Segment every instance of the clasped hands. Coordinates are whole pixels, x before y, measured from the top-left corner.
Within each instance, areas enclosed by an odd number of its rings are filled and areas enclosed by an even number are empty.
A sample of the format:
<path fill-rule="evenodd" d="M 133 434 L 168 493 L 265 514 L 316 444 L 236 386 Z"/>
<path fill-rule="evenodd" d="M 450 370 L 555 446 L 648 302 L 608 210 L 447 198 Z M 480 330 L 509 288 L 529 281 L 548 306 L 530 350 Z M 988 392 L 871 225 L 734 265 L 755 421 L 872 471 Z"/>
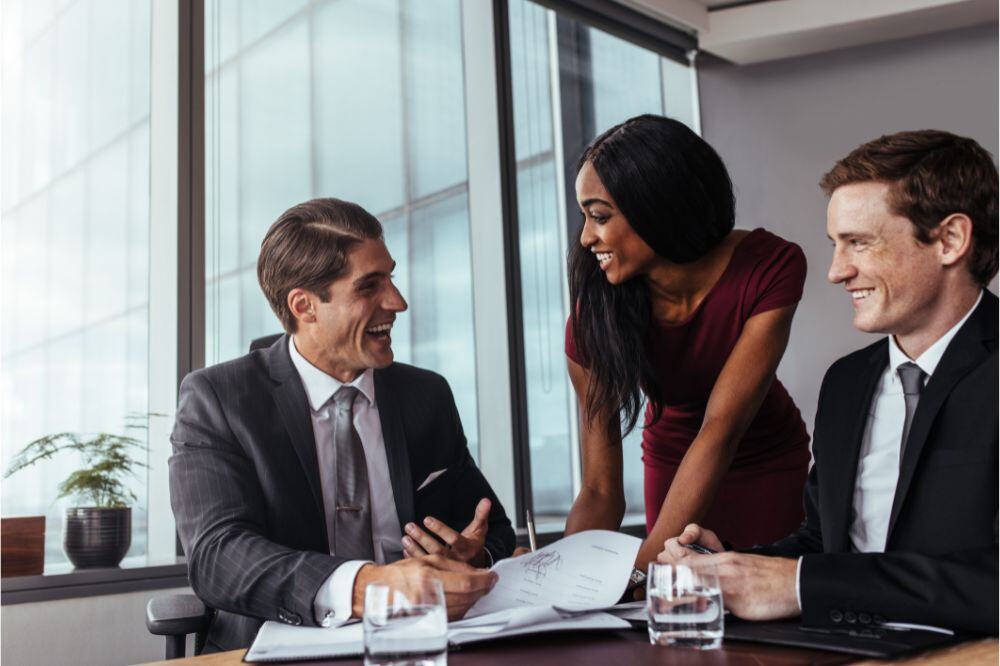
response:
<path fill-rule="evenodd" d="M 364 591 L 369 583 L 385 584 L 404 591 L 424 578 L 435 578 L 442 583 L 449 619 L 460 619 L 477 600 L 492 589 L 498 578 L 491 570 L 479 568 L 488 564 L 485 546 L 491 502 L 484 497 L 477 505 L 473 519 L 466 528 L 459 533 L 434 517 L 425 517 L 424 526 L 444 542 L 439 541 L 414 523 L 405 525 L 406 534 L 402 540 L 404 559 L 387 565 L 366 565 L 360 569 L 355 580 L 352 609 L 355 616 L 360 617 L 363 610 Z"/>
<path fill-rule="evenodd" d="M 794 617 L 800 614 L 796 592 L 796 578 L 797 560 L 727 551 L 715 533 L 690 523 L 679 536 L 667 540 L 664 544 L 664 549 L 657 557 L 658 562 L 669 564 L 685 564 L 696 570 L 713 566 L 718 577 L 725 607 L 736 616 L 748 620 L 767 620 Z M 718 552 L 714 554 L 701 554 L 685 546 L 697 544 Z"/>

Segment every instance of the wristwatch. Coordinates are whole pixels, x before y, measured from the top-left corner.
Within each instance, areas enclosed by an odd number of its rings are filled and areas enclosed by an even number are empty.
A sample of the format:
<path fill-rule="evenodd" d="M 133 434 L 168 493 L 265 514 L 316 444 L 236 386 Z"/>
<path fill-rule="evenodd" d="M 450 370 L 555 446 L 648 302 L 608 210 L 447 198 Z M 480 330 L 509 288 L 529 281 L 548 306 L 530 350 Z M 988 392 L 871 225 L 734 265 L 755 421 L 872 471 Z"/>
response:
<path fill-rule="evenodd" d="M 629 578 L 629 582 L 626 589 L 630 590 L 638 588 L 645 584 L 646 574 L 637 568 L 633 568 Z"/>

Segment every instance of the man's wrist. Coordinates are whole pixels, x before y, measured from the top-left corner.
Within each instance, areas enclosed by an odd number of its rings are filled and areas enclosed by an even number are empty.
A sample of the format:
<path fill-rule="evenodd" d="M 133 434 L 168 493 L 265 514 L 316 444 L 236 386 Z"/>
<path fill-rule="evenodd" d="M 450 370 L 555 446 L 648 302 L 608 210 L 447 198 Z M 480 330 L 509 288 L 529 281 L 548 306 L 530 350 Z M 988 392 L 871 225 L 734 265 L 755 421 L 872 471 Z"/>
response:
<path fill-rule="evenodd" d="M 355 578 L 352 596 L 352 617 L 362 617 L 364 608 L 364 600 L 365 590 L 367 586 L 373 579 L 377 569 L 376 565 L 370 564 L 366 564 L 358 570 Z"/>

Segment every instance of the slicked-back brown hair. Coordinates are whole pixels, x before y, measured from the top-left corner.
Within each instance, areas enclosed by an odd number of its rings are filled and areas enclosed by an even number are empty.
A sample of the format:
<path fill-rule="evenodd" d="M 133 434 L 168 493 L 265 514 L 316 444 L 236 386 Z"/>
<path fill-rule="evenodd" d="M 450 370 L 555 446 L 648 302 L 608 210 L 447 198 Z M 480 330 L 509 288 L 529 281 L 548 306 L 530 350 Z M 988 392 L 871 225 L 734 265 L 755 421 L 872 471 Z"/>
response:
<path fill-rule="evenodd" d="M 329 299 L 329 284 L 346 273 L 349 251 L 365 239 L 381 239 L 384 231 L 378 220 L 359 205 L 333 198 L 318 198 L 292 207 L 286 211 L 271 225 L 262 242 L 257 264 L 258 281 L 272 309 L 287 333 L 295 333 L 298 324 L 287 303 L 287 297 L 292 289 L 301 288 L 317 294 L 324 303 Z"/>
<path fill-rule="evenodd" d="M 888 205 L 894 213 L 908 218 L 914 225 L 916 238 L 923 243 L 930 242 L 939 224 L 951 214 L 962 213 L 970 218 L 973 227 L 972 250 L 968 267 L 976 283 L 985 287 L 998 272 L 998 173 L 991 155 L 974 140 L 938 130 L 918 130 L 886 135 L 861 145 L 840 161 L 820 179 L 820 186 L 828 196 L 841 186 L 860 182 L 877 181 L 889 184 Z"/>

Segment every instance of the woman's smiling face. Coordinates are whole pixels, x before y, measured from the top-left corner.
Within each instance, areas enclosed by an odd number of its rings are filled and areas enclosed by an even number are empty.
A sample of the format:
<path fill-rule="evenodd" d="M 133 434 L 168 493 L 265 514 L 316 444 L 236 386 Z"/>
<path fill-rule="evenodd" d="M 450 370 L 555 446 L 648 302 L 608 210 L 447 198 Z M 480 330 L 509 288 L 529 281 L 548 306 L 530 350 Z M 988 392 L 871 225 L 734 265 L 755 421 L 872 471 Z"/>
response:
<path fill-rule="evenodd" d="M 616 205 L 590 161 L 584 163 L 576 178 L 575 187 L 578 204 L 584 217 L 584 223 L 579 243 L 591 252 L 611 284 L 620 284 L 638 275 L 647 274 L 657 258 L 655 251 L 635 232 Z"/>

